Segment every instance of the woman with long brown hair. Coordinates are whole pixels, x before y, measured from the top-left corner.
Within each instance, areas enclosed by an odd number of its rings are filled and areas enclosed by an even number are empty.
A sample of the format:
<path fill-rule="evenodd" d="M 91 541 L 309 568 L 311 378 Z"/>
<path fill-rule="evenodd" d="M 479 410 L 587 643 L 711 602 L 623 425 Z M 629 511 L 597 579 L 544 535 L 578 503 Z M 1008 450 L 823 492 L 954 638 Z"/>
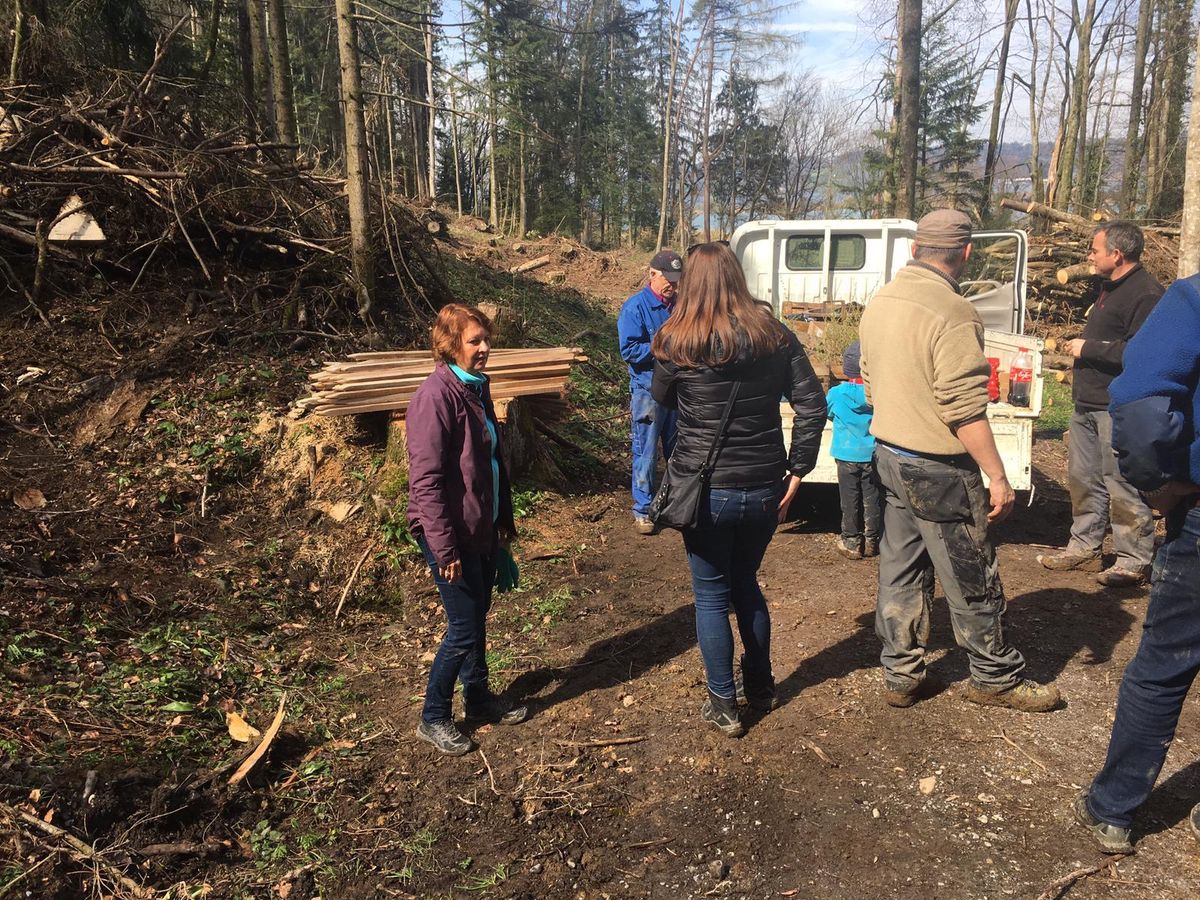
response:
<path fill-rule="evenodd" d="M 701 717 L 732 737 L 745 733 L 736 699 L 730 608 L 735 614 L 744 649 L 741 664 L 744 693 L 750 708 L 767 713 L 775 704 L 775 686 L 770 661 L 770 620 L 766 602 L 757 581 L 757 571 L 778 523 L 783 520 L 801 480 L 815 465 L 827 411 L 822 388 L 797 337 L 774 316 L 770 307 L 752 298 L 738 260 L 727 246 L 713 242 L 698 246 L 686 262 L 673 314 L 659 330 L 652 345 L 656 363 L 651 390 L 656 401 L 679 412 L 677 443 L 668 464 L 672 481 L 697 477 L 714 447 L 716 456 L 695 527 L 682 529 L 695 595 L 697 637 L 707 676 L 708 694 Z M 785 452 L 780 410 L 780 401 L 790 402 L 794 411 L 790 453 Z M 731 411 L 723 434 L 720 426 L 728 403 Z"/>

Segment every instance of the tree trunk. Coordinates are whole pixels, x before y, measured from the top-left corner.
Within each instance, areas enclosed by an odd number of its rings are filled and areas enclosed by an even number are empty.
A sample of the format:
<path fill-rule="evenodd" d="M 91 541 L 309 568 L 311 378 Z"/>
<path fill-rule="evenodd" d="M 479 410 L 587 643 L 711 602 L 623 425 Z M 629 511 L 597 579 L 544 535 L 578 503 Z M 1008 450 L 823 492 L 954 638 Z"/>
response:
<path fill-rule="evenodd" d="M 368 162 L 358 49 L 353 0 L 335 0 L 341 73 L 341 90 L 345 138 L 346 182 L 351 238 L 351 259 L 359 312 L 364 319 L 369 319 L 372 310 L 374 289 L 374 270 L 369 224 Z"/>
<path fill-rule="evenodd" d="M 909 219 L 916 219 L 917 205 L 918 136 L 920 113 L 920 71 L 922 8 L 922 0 L 902 0 L 903 6 L 900 46 L 901 87 L 900 118 L 897 144 L 898 164 L 897 213 Z"/>
<path fill-rule="evenodd" d="M 587 69 L 590 56 L 590 43 L 587 38 L 592 29 L 596 2 L 589 2 L 583 33 L 580 37 L 580 70 L 576 96 L 574 149 L 575 181 L 575 204 L 579 218 L 579 241 L 586 246 L 589 239 L 589 225 L 590 217 L 586 206 L 583 149 L 583 115 Z"/>
<path fill-rule="evenodd" d="M 272 74 L 272 91 L 275 110 L 276 131 L 280 142 L 288 144 L 298 144 L 298 138 L 285 9 L 283 0 L 269 0 L 268 31 L 269 50 Z"/>
<path fill-rule="evenodd" d="M 670 58 L 670 74 L 666 89 L 665 113 L 663 117 L 663 143 L 660 212 L 655 248 L 661 249 L 665 244 L 669 216 L 670 162 L 674 92 L 682 32 L 682 24 L 686 0 L 680 0 L 678 19 L 672 31 Z"/>
<path fill-rule="evenodd" d="M 1145 68 L 1148 48 L 1153 0 L 1140 0 L 1136 37 L 1125 148 L 1125 171 L 1122 185 L 1120 206 L 1123 216 L 1131 217 L 1135 210 L 1140 169 L 1145 148 L 1140 133 L 1142 115 Z"/>
<path fill-rule="evenodd" d="M 202 83 L 206 81 L 217 53 L 220 24 L 223 8 L 223 0 L 212 0 L 208 29 L 205 39 L 205 55 L 200 69 L 196 79 Z"/>
<path fill-rule="evenodd" d="M 427 113 L 428 159 L 428 174 L 429 196 L 431 203 L 436 199 L 437 192 L 436 179 L 436 139 L 435 126 L 436 112 L 434 100 L 433 11 L 431 2 L 427 11 L 428 18 L 424 28 L 424 39 Z"/>
<path fill-rule="evenodd" d="M 1018 0 L 1006 0 L 1006 20 L 998 54 L 988 142 L 985 160 L 983 194 L 983 207 L 980 218 L 986 223 L 990 218 L 994 183 L 1001 142 L 1000 128 L 1002 104 L 1011 36 L 1016 22 L 1018 6 Z"/>
<path fill-rule="evenodd" d="M 460 156 L 457 117 L 456 100 L 452 80 L 449 87 L 449 92 L 451 108 L 451 136 L 454 170 L 457 214 L 461 217 L 463 213 L 462 193 L 460 167 Z"/>
<path fill-rule="evenodd" d="M 19 82 L 20 58 L 24 48 L 25 35 L 27 28 L 27 19 L 23 0 L 14 0 L 13 7 L 13 24 L 12 28 L 13 42 L 10 60 L 9 85 L 15 85 Z"/>
<path fill-rule="evenodd" d="M 1200 271 L 1200 62 L 1193 73 L 1193 82 L 1187 144 L 1183 196 L 1183 207 L 1178 274 L 1179 278 L 1188 277 Z M 1200 34 L 1198 34 L 1196 47 L 1200 48 Z"/>
<path fill-rule="evenodd" d="M 258 139 L 259 125 L 257 118 L 258 105 L 255 99 L 253 52 L 251 42 L 249 0 L 238 0 L 236 13 L 237 22 L 238 47 L 241 78 L 242 99 L 247 120 L 248 135 L 252 141 Z"/>
<path fill-rule="evenodd" d="M 709 47 L 702 117 L 701 154 L 703 185 L 702 205 L 703 227 L 703 239 L 706 243 L 712 241 L 711 224 L 711 158 L 710 140 L 712 91 L 714 78 L 716 45 L 715 24 L 715 6 L 710 6 Z"/>
<path fill-rule="evenodd" d="M 490 0 L 484 0 L 482 7 L 484 16 L 487 40 L 487 63 L 486 68 L 488 84 L 488 136 L 489 180 L 489 223 L 494 229 L 499 227 L 498 194 L 498 181 L 496 147 L 498 132 L 496 120 L 496 91 L 494 67 L 495 52 L 492 46 L 491 9 Z"/>
<path fill-rule="evenodd" d="M 1059 156 L 1055 195 L 1056 205 L 1066 208 L 1070 207 L 1072 198 L 1078 196 L 1078 186 L 1075 182 L 1076 158 L 1080 145 L 1086 143 L 1086 105 L 1089 93 L 1090 69 L 1091 29 L 1095 14 L 1095 0 L 1088 0 L 1084 12 L 1080 13 L 1078 0 L 1072 0 L 1072 18 L 1078 41 L 1076 61 L 1067 116 L 1064 126 L 1062 148 Z"/>
<path fill-rule="evenodd" d="M 523 131 L 519 136 L 518 143 L 518 151 L 519 155 L 518 164 L 518 206 L 516 231 L 518 238 L 523 239 L 528 229 L 528 217 L 527 194 L 525 149 L 525 135 Z"/>
<path fill-rule="evenodd" d="M 267 0 L 249 0 L 250 26 L 250 34 L 254 74 L 254 92 L 256 99 L 255 114 L 262 127 L 269 130 L 272 137 L 278 138 L 276 131 L 276 119 L 270 58 L 268 50 L 266 4 Z M 259 109 L 265 109 L 265 116 L 259 116 Z"/>

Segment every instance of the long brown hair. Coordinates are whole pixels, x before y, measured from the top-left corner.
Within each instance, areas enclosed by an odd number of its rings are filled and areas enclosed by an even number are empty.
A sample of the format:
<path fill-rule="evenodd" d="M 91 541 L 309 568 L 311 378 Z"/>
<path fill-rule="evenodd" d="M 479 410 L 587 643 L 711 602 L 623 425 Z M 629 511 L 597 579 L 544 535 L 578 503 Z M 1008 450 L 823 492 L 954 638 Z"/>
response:
<path fill-rule="evenodd" d="M 773 353 L 781 345 L 782 331 L 769 306 L 754 299 L 748 289 L 740 263 L 728 247 L 716 242 L 699 245 L 688 257 L 678 291 L 674 310 L 653 338 L 652 351 L 656 358 L 686 367 L 722 365 L 732 361 L 744 345 L 755 359 Z"/>

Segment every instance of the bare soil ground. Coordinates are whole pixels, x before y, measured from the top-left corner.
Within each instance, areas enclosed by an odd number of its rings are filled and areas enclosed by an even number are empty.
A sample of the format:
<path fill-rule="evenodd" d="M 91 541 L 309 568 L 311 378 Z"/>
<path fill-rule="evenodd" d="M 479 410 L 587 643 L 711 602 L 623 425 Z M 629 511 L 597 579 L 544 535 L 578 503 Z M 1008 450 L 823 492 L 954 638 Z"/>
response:
<path fill-rule="evenodd" d="M 496 685 L 531 701 L 535 715 L 521 727 L 475 727 L 481 753 L 444 759 L 413 737 L 427 667 L 443 627 L 435 590 L 388 517 L 378 520 L 370 497 L 390 489 L 380 436 L 369 425 L 294 422 L 283 413 L 319 354 L 289 350 L 290 337 L 217 338 L 205 321 L 154 332 L 124 303 L 103 309 L 130 318 L 129 327 L 96 334 L 91 315 L 4 337 L 0 520 L 0 886 L 35 897 L 128 896 L 118 874 L 172 897 L 1039 897 L 1062 875 L 1106 861 L 1070 819 L 1069 802 L 1102 762 L 1121 671 L 1136 648 L 1147 593 L 1102 590 L 1087 574 L 1046 572 L 1034 557 L 1065 540 L 1069 519 L 1063 442 L 1048 434 L 1034 446 L 1038 485 L 1032 503 L 997 530 L 1011 639 L 1028 656 L 1030 677 L 1059 680 L 1067 705 L 1041 717 L 976 707 L 960 699 L 967 669 L 940 601 L 933 629 L 933 669 L 947 689 L 906 711 L 884 705 L 872 622 L 876 565 L 835 554 L 836 493 L 819 485 L 805 489 L 799 519 L 777 533 L 760 575 L 773 612 L 773 658 L 782 704 L 734 742 L 699 721 L 703 683 L 682 544 L 674 532 L 643 539 L 631 531 L 624 485 L 627 460 L 604 428 L 622 428 L 608 359 L 572 386 L 575 415 L 560 430 L 593 454 L 586 466 L 559 452 L 563 484 L 520 486 L 522 590 L 496 598 L 489 651 Z M 1200 896 L 1200 866 L 1183 816 L 1200 797 L 1200 723 L 1190 702 L 1159 786 L 1138 821 L 1138 854 L 1067 888 L 1070 897 L 1120 898 Z M 547 294 L 566 334 L 611 323 L 611 299 L 636 288 L 638 262 L 625 257 L 598 305 L 585 281 Z M 286 717 L 278 738 L 240 786 L 224 785 L 245 750 L 225 730 L 229 709 L 265 732 L 282 699 Z M 141 373 L 123 393 L 79 396 L 97 370 Z M 77 837 L 95 858 L 12 817 L 32 815 Z M 519 280 L 502 274 L 475 293 L 517 304 Z M 16 390 L 15 377 L 45 359 L 57 362 L 35 385 Z M 356 561 L 366 556 L 339 624 L 331 616 Z M 32 487 L 47 501 L 23 509 Z M 64 339 L 77 350 L 58 364 Z M 491 260 L 505 270 L 519 254 Z"/>

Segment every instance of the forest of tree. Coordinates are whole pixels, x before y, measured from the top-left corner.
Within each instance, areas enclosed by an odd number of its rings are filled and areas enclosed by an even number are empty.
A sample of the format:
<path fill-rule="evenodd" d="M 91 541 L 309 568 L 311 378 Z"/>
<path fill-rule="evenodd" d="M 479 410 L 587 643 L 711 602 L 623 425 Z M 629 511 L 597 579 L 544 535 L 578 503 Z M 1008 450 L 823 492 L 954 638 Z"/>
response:
<path fill-rule="evenodd" d="M 193 98 L 206 130 L 284 145 L 308 166 L 346 172 L 357 256 L 365 256 L 369 182 L 400 195 L 479 217 L 508 234 L 563 232 L 595 247 L 678 244 L 728 235 L 739 222 L 759 216 L 917 215 L 934 204 L 954 204 L 986 222 L 996 219 L 1000 194 L 1086 214 L 1095 209 L 1159 221 L 1178 218 L 1184 204 L 1184 171 L 1196 0 L 1005 0 L 1002 10 L 987 0 L 869 0 L 856 25 L 873 36 L 875 78 L 864 91 L 833 87 L 806 67 L 806 45 L 772 24 L 804 4 L 779 7 L 763 0 L 467 0 L 448 8 L 433 0 L 71 0 L 9 0 L 3 13 L 10 86 L 45 81 L 102 87 L 105 72 L 144 72 L 162 50 L 158 76 Z"/>

